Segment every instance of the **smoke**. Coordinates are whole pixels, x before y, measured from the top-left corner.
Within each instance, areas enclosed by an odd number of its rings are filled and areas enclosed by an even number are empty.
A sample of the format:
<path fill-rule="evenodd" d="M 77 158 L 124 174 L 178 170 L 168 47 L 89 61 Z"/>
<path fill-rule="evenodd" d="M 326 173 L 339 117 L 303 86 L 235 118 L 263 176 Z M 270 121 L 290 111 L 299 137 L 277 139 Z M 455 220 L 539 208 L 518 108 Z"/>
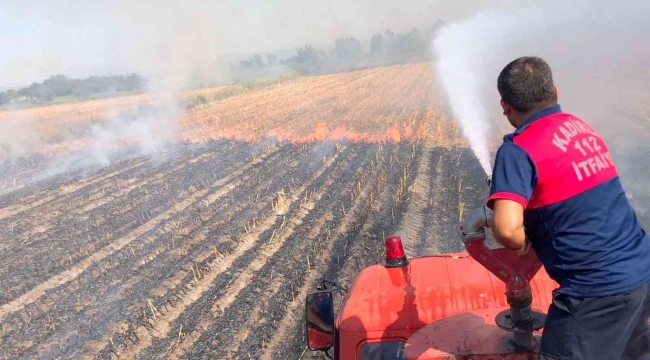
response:
<path fill-rule="evenodd" d="M 30 122 L 31 118 L 28 113 L 21 112 L 17 112 L 0 119 L 0 127 L 3 129 L 0 132 L 0 163 L 7 161 L 13 164 L 22 156 L 32 153 L 41 143 L 39 136 L 33 131 Z"/>
<path fill-rule="evenodd" d="M 7 111 L 0 116 L 0 193 L 6 193 L 20 188 L 34 181 L 39 181 L 63 174 L 70 175 L 87 175 L 120 161 L 138 156 L 148 156 L 152 163 L 161 163 L 167 160 L 170 150 L 174 150 L 180 139 L 180 132 L 178 123 L 183 101 L 174 90 L 154 91 L 152 86 L 148 92 L 149 99 L 130 107 L 113 109 L 106 107 L 100 112 L 106 115 L 102 118 L 68 124 L 63 119 L 55 119 L 50 121 L 62 121 L 57 125 L 49 125 L 46 120 L 34 118 L 30 110 Z"/>
<path fill-rule="evenodd" d="M 88 174 L 128 157 L 147 155 L 155 161 L 180 138 L 178 121 L 182 111 L 180 92 L 186 89 L 228 82 L 230 76 L 218 60 L 217 53 L 219 45 L 210 29 L 214 29 L 210 15 L 184 5 L 177 5 L 161 9 L 162 13 L 155 16 L 155 23 L 146 23 L 138 31 L 134 31 L 134 20 L 139 19 L 147 12 L 147 6 L 137 3 L 125 3 L 124 6 L 105 9 L 104 24 L 111 27 L 111 32 L 93 44 L 87 44 L 94 52 L 87 49 L 76 57 L 68 55 L 61 59 L 67 69 L 78 67 L 82 69 L 91 65 L 96 73 L 123 71 L 132 71 L 144 75 L 148 81 L 145 93 L 151 99 L 129 108 L 112 108 L 115 102 L 107 102 L 101 113 L 106 114 L 103 118 L 84 123 L 62 126 L 54 130 L 57 134 L 52 137 L 51 128 L 32 130 L 28 116 L 29 110 L 2 113 L 0 144 L 4 159 L 0 159 L 0 165 L 6 167 L 2 160 L 18 161 L 22 157 L 29 157 L 41 151 L 47 160 L 40 159 L 38 173 L 30 172 L 30 179 L 17 179 L 24 182 L 46 179 L 60 174 L 73 173 Z M 65 151 L 63 156 L 58 156 L 56 152 L 45 150 L 73 142 L 72 151 Z M 26 165 L 23 158 L 23 168 L 13 167 L 11 172 L 22 173 L 28 167 L 34 167 L 33 161 Z M 67 46 L 75 42 L 75 38 L 63 43 L 57 51 L 62 57 Z M 65 14 L 53 11 L 46 16 L 51 19 L 56 19 Z M 110 55 L 111 59 L 105 63 L 97 63 L 97 55 L 104 57 Z M 106 30 L 93 28 L 91 33 L 102 32 Z M 13 177 L 15 183 L 16 174 L 4 174 Z"/>
<path fill-rule="evenodd" d="M 226 0 L 218 1 L 195 0 L 175 1 L 166 0 L 110 1 L 51 0 L 46 2 L 11 0 L 3 0 L 0 15 L 0 49 L 12 49 L 0 58 L 0 68 L 4 71 L 0 86 L 24 86 L 58 73 L 76 77 L 132 72 L 145 68 L 150 70 L 163 68 L 170 64 L 175 67 L 180 63 L 202 64 L 201 81 L 218 79 L 230 76 L 224 68 L 215 66 L 215 56 L 227 54 L 251 55 L 258 53 L 264 58 L 266 53 L 306 45 L 332 44 L 336 37 L 353 36 L 360 40 L 369 39 L 375 33 L 390 29 L 397 32 L 407 32 L 414 28 L 431 27 L 437 18 L 448 20 L 469 14 L 478 9 L 499 6 L 509 6 L 523 0 L 458 0 L 451 6 L 442 2 L 423 0 L 414 0 L 407 3 L 383 0 L 359 0 L 354 2 L 339 0 L 325 1 L 275 0 L 271 2 Z M 279 60 L 295 54 L 294 50 L 279 56 Z"/>
<path fill-rule="evenodd" d="M 21 13 L 33 20 L 28 31 L 18 33 L 7 31 L 14 38 L 11 55 L 0 60 L 8 71 L 2 82 L 38 81 L 60 72 L 75 77 L 135 72 L 148 78 L 147 94 L 154 99 L 131 109 L 115 109 L 112 101 L 102 111 L 106 116 L 85 124 L 66 124 L 54 130 L 57 134 L 52 137 L 52 127 L 31 129 L 30 119 L 16 117 L 13 112 L 0 113 L 0 188 L 6 177 L 16 182 L 16 173 L 25 173 L 27 168 L 39 168 L 37 174 L 30 170 L 30 178 L 17 181 L 39 180 L 71 172 L 91 173 L 124 158 L 141 155 L 156 157 L 179 141 L 179 121 L 184 105 L 179 103 L 178 93 L 184 90 L 230 83 L 236 78 L 229 67 L 231 61 L 239 62 L 237 56 L 225 56 L 229 51 L 250 50 L 246 48 L 252 40 L 266 48 L 277 45 L 260 42 L 260 37 L 271 36 L 266 32 L 240 27 L 254 13 L 250 8 L 229 0 L 220 4 L 201 1 L 169 2 L 152 1 L 107 3 L 78 3 L 68 0 L 54 0 L 47 7 L 37 4 L 7 3 L 7 10 L 15 15 L 0 24 L 0 31 L 5 26 L 25 27 L 20 23 Z M 278 66 L 265 72 L 266 77 L 286 74 L 287 68 Z M 73 151 L 57 156 L 66 143 L 73 143 Z M 41 155 L 37 162 L 32 160 L 35 154 Z M 29 110 L 18 112 L 24 118 Z M 75 7 L 74 15 L 67 10 Z M 32 55 L 32 48 L 40 49 Z M 10 166 L 16 162 L 23 166 Z"/>
<path fill-rule="evenodd" d="M 489 173 L 489 147 L 507 121 L 500 111 L 496 80 L 500 71 L 508 63 L 520 56 L 540 56 L 552 66 L 555 84 L 560 88 L 560 103 L 565 111 L 585 119 L 605 138 L 615 158 L 624 184 L 633 198 L 647 197 L 650 192 L 643 179 L 650 171 L 638 161 L 648 154 L 648 135 L 644 128 L 650 118 L 647 84 L 650 79 L 650 49 L 647 45 L 650 40 L 650 3 L 642 1 L 579 1 L 545 2 L 515 9 L 486 11 L 445 26 L 431 45 L 437 59 L 434 66 L 439 79 L 447 94 L 451 110 L 461 124 L 465 135 L 484 169 Z"/>

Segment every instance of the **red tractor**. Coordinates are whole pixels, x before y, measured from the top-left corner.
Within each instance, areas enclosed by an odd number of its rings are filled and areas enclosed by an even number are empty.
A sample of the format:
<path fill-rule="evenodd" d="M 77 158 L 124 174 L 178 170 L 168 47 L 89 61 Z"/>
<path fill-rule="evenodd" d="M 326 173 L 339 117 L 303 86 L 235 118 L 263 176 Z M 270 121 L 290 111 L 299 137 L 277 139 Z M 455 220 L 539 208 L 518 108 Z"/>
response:
<path fill-rule="evenodd" d="M 394 236 L 385 239 L 386 263 L 363 268 L 347 293 L 332 281 L 323 281 L 318 292 L 307 295 L 306 303 L 306 322 L 308 347 L 313 351 L 319 350 L 336 359 L 388 360 L 409 359 L 536 359 L 546 312 L 550 304 L 552 290 L 558 287 L 557 283 L 550 279 L 533 250 L 521 257 L 506 249 L 492 249 L 485 246 L 486 230 L 492 212 L 484 206 L 470 213 L 462 225 L 462 238 L 467 252 L 406 259 L 400 237 Z M 342 295 L 338 316 L 334 316 L 334 299 L 337 294 Z"/>

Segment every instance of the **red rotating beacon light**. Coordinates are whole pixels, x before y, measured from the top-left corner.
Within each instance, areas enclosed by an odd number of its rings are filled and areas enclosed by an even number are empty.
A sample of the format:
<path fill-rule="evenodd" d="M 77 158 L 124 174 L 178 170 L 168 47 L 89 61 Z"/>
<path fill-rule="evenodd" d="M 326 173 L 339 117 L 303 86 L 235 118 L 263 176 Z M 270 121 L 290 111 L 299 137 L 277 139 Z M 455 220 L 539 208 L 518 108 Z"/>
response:
<path fill-rule="evenodd" d="M 386 262 L 385 267 L 389 268 L 403 267 L 409 264 L 405 254 L 401 238 L 398 236 L 390 236 L 385 239 L 385 246 Z"/>

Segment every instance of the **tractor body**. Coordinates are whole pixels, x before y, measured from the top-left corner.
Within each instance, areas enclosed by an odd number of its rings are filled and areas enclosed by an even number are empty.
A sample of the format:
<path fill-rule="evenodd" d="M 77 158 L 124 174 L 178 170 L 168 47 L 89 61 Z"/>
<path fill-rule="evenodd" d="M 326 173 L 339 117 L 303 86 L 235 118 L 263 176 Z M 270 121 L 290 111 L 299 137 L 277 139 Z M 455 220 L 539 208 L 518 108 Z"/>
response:
<path fill-rule="evenodd" d="M 493 359 L 528 359 L 535 349 L 517 349 L 513 333 L 499 327 L 495 322 L 496 316 L 510 307 L 507 300 L 505 283 L 491 273 L 467 253 L 409 259 L 409 264 L 403 268 L 386 268 L 381 265 L 371 266 L 361 271 L 354 282 L 336 320 L 334 352 L 341 359 L 450 359 L 456 358 Z M 545 313 L 550 305 L 552 291 L 558 285 L 541 269 L 530 283 L 533 296 L 532 309 Z M 373 355 L 393 352 L 391 357 Z M 538 347 L 539 335 L 535 335 L 534 340 Z"/>
<path fill-rule="evenodd" d="M 308 343 L 310 350 L 323 350 L 333 359 L 390 360 L 462 359 L 537 359 L 541 337 L 541 328 L 552 297 L 552 292 L 559 285 L 547 275 L 533 251 L 524 256 L 519 256 L 506 249 L 491 249 L 484 244 L 486 223 L 484 217 L 486 209 L 477 209 L 464 225 L 462 237 L 467 252 L 405 259 L 400 238 L 396 237 L 385 239 L 387 262 L 362 269 L 343 298 L 330 332 L 325 331 L 310 320 L 315 315 L 307 313 L 306 325 Z M 343 293 L 336 285 L 319 294 Z M 334 306 L 321 310 L 333 312 Z M 307 297 L 308 307 L 313 298 Z"/>

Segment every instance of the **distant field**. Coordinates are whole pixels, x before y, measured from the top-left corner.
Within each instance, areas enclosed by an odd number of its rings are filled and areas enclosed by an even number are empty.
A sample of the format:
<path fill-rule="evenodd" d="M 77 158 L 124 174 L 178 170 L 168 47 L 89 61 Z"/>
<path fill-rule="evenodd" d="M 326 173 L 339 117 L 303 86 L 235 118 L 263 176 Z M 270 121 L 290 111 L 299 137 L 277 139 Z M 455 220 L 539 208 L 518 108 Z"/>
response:
<path fill-rule="evenodd" d="M 434 125 L 435 112 L 431 105 L 432 74 L 428 63 L 380 68 L 356 72 L 314 77 L 307 77 L 279 84 L 245 96 L 233 97 L 220 101 L 198 106 L 187 113 L 181 122 L 183 139 L 189 142 L 203 142 L 211 139 L 230 138 L 247 141 L 253 141 L 271 137 L 298 143 L 315 141 L 348 139 L 353 142 L 374 142 L 392 140 L 423 138 L 429 126 Z"/>
<path fill-rule="evenodd" d="M 181 139 L 187 142 L 196 143 L 225 138 L 247 141 L 260 141 L 270 138 L 280 141 L 302 142 L 345 139 L 355 142 L 374 142 L 378 141 L 423 138 L 433 111 L 427 103 L 430 97 L 432 75 L 428 64 L 423 64 L 388 67 L 334 75 L 300 78 L 265 87 L 257 91 L 247 91 L 246 87 L 238 85 L 190 91 L 175 95 L 178 101 L 173 110 L 178 113 Z M 160 102 L 170 100 L 153 94 L 144 94 L 91 101 L 0 112 L 0 121 L 28 122 L 30 131 L 42 141 L 34 150 L 38 153 L 55 156 L 91 145 L 92 139 L 85 134 L 88 127 L 111 118 L 125 117 L 149 107 L 155 108 Z M 189 102 L 193 107 L 186 113 L 184 107 Z"/>
<path fill-rule="evenodd" d="M 458 224 L 465 211 L 480 205 L 487 191 L 482 170 L 461 139 L 458 127 L 441 113 L 439 95 L 434 92 L 429 64 L 412 64 L 325 76 L 300 78 L 226 97 L 214 96 L 225 89 L 211 89 L 207 102 L 181 111 L 178 126 L 181 141 L 152 154 L 124 158 L 89 174 L 63 174 L 36 182 L 27 181 L 68 152 L 94 146 L 83 131 L 71 132 L 38 145 L 65 150 L 28 156 L 4 167 L 3 180 L 8 192 L 0 198 L 0 350 L 0 358 L 76 359 L 80 358 L 285 359 L 310 358 L 303 342 L 303 299 L 324 276 L 348 285 L 361 268 L 383 260 L 382 238 L 397 232 L 403 237 L 409 256 L 459 251 Z M 144 95 L 29 110 L 30 124 L 43 138 L 68 124 L 82 127 L 113 112 L 153 101 Z"/>
<path fill-rule="evenodd" d="M 118 116 L 122 112 L 155 104 L 162 100 L 154 94 L 139 94 L 129 96 L 115 97 L 97 100 L 37 107 L 27 109 L 0 111 L 0 125 L 4 121 L 25 121 L 29 123 L 29 129 L 42 139 L 48 140 L 49 145 L 59 143 L 61 139 L 51 139 L 52 135 L 66 132 L 70 135 L 74 134 L 74 127 L 82 128 L 90 123 L 103 121 L 111 116 Z M 188 91 L 173 96 L 181 105 L 183 100 L 190 101 L 195 97 L 202 96 L 208 101 L 219 94 L 226 94 L 235 93 L 243 87 L 236 85 Z M 73 140 L 82 136 L 68 136 L 65 140 Z"/>

